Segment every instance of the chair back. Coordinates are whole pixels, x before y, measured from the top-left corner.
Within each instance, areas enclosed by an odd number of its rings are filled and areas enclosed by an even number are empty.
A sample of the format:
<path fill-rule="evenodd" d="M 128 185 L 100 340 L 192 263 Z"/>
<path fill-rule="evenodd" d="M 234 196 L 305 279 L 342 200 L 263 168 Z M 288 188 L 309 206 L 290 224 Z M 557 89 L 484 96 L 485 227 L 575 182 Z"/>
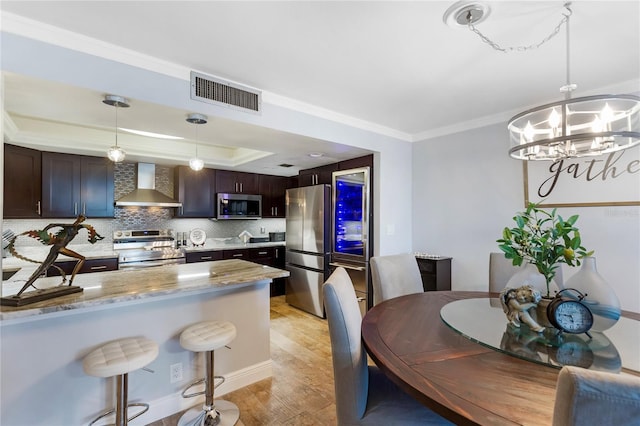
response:
<path fill-rule="evenodd" d="M 499 292 L 503 290 L 509 280 L 520 268 L 513 265 L 511 260 L 506 258 L 503 252 L 490 252 L 489 275 L 489 292 Z"/>
<path fill-rule="evenodd" d="M 418 265 L 414 255 L 408 254 L 399 254 L 394 255 L 371 257 L 370 262 L 373 291 L 373 301 L 374 305 L 389 299 L 409 294 L 420 293 L 424 291 L 424 289 Z"/>
<path fill-rule="evenodd" d="M 353 285 L 346 270 L 339 266 L 331 275 L 323 285 L 324 301 L 331 343 L 335 388 L 336 408 L 338 424 L 351 424 L 358 423 L 366 411 L 369 380 L 369 375 L 366 352 L 361 341 L 361 314 Z"/>
<path fill-rule="evenodd" d="M 590 370 L 572 366 L 564 366 L 560 371 L 557 382 L 553 419 L 553 426 L 613 425 L 619 426 L 632 425 L 638 425 L 640 421 L 640 378 L 633 376 Z"/>

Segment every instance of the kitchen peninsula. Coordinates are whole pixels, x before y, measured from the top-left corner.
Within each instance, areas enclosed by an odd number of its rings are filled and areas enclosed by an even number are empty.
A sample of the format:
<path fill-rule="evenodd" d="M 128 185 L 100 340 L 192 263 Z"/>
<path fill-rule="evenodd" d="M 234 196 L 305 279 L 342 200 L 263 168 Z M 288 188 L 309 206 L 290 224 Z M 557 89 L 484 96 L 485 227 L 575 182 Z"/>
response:
<path fill-rule="evenodd" d="M 82 370 L 82 359 L 91 350 L 107 341 L 130 336 L 146 336 L 160 344 L 160 356 L 147 367 L 154 373 L 141 370 L 131 372 L 129 380 L 129 400 L 150 402 L 150 411 L 139 419 L 145 424 L 199 403 L 198 399 L 183 400 L 179 394 L 188 382 L 203 375 L 204 364 L 198 355 L 182 349 L 179 343 L 179 333 L 191 323 L 209 319 L 223 319 L 234 323 L 239 333 L 229 347 L 216 353 L 216 374 L 224 375 L 228 379 L 216 392 L 222 394 L 270 376 L 271 368 L 269 341 L 269 284 L 271 280 L 288 276 L 288 271 L 235 259 L 141 269 L 77 275 L 73 284 L 84 288 L 82 292 L 20 307 L 2 307 L 0 317 L 2 336 L 1 424 L 25 424 L 40 425 L 84 424 L 104 409 L 113 406 L 113 380 L 86 376 Z M 3 296 L 14 294 L 20 287 L 20 272 L 9 281 L 3 282 Z M 36 280 L 37 287 L 58 285 L 61 277 L 49 277 Z M 169 370 L 179 363 L 183 373 L 183 378 L 170 377 Z"/>

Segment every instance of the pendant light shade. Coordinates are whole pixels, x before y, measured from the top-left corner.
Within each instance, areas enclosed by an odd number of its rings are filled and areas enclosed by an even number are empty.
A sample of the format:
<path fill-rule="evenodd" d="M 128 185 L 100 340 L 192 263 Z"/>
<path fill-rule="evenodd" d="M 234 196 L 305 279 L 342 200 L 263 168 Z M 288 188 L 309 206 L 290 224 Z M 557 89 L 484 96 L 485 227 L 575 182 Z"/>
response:
<path fill-rule="evenodd" d="M 565 100 L 540 106 L 514 116 L 508 123 L 508 129 L 510 136 L 510 144 L 509 155 L 513 158 L 523 160 L 545 160 L 554 161 L 566 158 L 597 156 L 627 149 L 640 144 L 640 97 L 633 95 L 602 95 L 572 98 L 570 93 L 578 87 L 570 82 L 570 17 L 572 13 L 569 2 L 564 5 L 567 12 L 565 16 L 566 24 L 566 84 L 559 89 L 565 93 Z"/>
<path fill-rule="evenodd" d="M 632 95 L 600 95 L 569 99 L 537 107 L 517 115 L 510 120 L 508 126 L 511 147 L 508 153 L 512 158 L 523 160 L 555 160 L 564 158 L 596 156 L 630 148 L 640 143 L 640 97 Z"/>
<path fill-rule="evenodd" d="M 125 157 L 125 151 L 118 146 L 118 107 L 127 108 L 130 106 L 127 99 L 123 97 L 114 95 L 106 95 L 103 103 L 115 107 L 115 144 L 108 149 L 107 154 L 109 159 L 114 162 L 122 162 Z"/>
<path fill-rule="evenodd" d="M 189 165 L 192 170 L 197 171 L 202 170 L 204 166 L 204 161 L 198 157 L 198 142 L 197 125 L 203 124 L 207 124 L 207 116 L 200 114 L 193 113 L 188 115 L 186 121 L 196 125 L 195 141 L 196 143 L 195 157 L 191 158 L 189 162 Z"/>

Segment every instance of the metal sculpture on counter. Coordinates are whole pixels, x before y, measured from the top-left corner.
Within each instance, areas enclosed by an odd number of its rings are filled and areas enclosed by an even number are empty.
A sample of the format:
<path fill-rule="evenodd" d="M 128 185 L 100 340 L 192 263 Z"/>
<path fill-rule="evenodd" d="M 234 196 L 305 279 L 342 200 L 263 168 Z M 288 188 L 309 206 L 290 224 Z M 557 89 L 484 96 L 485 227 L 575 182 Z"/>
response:
<path fill-rule="evenodd" d="M 77 292 L 82 292 L 82 288 L 71 285 L 76 274 L 84 264 L 85 257 L 78 253 L 66 247 L 76 236 L 81 229 L 88 229 L 88 241 L 92 244 L 103 239 L 90 224 L 82 224 L 87 218 L 80 214 L 72 224 L 56 223 L 49 224 L 43 230 L 30 230 L 17 235 L 12 238 L 7 248 L 14 257 L 33 263 L 41 263 L 18 293 L 12 296 L 0 298 L 0 305 L 13 306 L 19 306 Z M 14 246 L 15 240 L 22 234 L 36 239 L 43 244 L 52 246 L 45 260 L 41 262 L 30 259 L 17 253 Z M 58 286 L 44 289 L 37 289 L 33 284 L 35 280 L 44 274 L 50 267 L 54 267 L 61 273 L 62 281 Z M 64 271 L 54 263 L 60 253 L 78 260 L 73 270 L 67 286 L 63 286 L 67 281 L 67 277 Z M 49 233 L 50 228 L 62 228 L 56 233 Z M 31 285 L 35 290 L 22 295 Z"/>

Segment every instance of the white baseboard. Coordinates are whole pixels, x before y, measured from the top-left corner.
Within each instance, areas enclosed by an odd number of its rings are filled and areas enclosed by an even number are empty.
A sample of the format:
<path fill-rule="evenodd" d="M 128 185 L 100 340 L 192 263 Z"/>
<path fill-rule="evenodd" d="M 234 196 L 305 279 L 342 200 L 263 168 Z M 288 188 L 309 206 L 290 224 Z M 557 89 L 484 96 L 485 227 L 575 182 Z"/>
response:
<path fill-rule="evenodd" d="M 186 399 L 181 396 L 182 390 L 175 393 L 149 402 L 150 407 L 148 412 L 139 418 L 128 423 L 132 426 L 142 426 L 161 419 L 199 404 L 204 404 L 204 396 L 200 396 Z M 218 397 L 272 376 L 272 361 L 268 360 L 225 375 L 225 382 L 218 387 L 215 392 L 215 396 Z"/>

